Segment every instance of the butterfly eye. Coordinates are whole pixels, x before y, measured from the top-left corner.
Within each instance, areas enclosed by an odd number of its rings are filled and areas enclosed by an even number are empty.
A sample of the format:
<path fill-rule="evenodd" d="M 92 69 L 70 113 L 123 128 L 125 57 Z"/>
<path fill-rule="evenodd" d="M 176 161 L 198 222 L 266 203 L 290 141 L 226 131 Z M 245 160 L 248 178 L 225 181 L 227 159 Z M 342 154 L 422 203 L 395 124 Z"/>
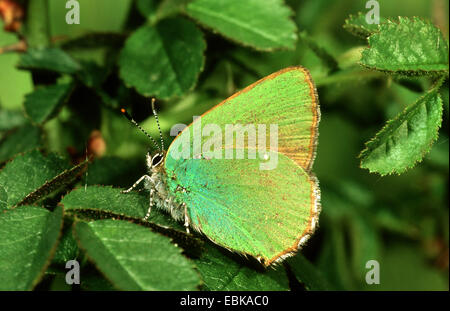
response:
<path fill-rule="evenodd" d="M 156 154 L 152 159 L 152 166 L 156 166 L 160 164 L 161 163 L 163 159 L 163 155 L 159 154 Z"/>

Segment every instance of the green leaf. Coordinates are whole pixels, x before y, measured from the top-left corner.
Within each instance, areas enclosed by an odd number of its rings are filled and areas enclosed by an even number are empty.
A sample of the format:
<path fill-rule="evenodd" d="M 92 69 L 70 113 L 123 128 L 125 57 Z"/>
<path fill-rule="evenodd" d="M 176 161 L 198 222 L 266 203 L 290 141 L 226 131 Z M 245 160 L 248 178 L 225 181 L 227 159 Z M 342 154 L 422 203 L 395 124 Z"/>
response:
<path fill-rule="evenodd" d="M 46 48 L 44 49 L 28 49 L 26 53 L 22 54 L 19 62 L 18 67 L 22 69 L 32 69 L 53 71 L 61 73 L 72 74 L 76 72 L 81 69 L 79 63 L 66 53 L 62 50 L 57 48 Z"/>
<path fill-rule="evenodd" d="M 127 85 L 133 87 L 144 96 L 154 96 L 164 99 L 182 95 L 194 87 L 199 73 L 203 70 L 205 44 L 201 31 L 190 21 L 180 18 L 164 19 L 154 27 L 150 26 L 141 27 L 128 38 L 122 51 L 119 59 L 120 75 Z"/>
<path fill-rule="evenodd" d="M 437 89 L 433 89 L 407 108 L 394 119 L 387 122 L 385 126 L 373 139 L 366 143 L 366 149 L 362 151 L 360 155 L 362 168 L 367 168 L 372 172 L 376 172 L 382 175 L 397 173 L 399 174 L 412 167 L 428 153 L 433 143 L 437 138 L 442 116 L 442 102 Z"/>
<path fill-rule="evenodd" d="M 91 220 L 109 218 L 128 220 L 140 225 L 148 227 L 155 231 L 171 237 L 177 243 L 186 250 L 186 252 L 193 256 L 198 256 L 204 241 L 185 233 L 185 228 L 171 217 L 155 208 L 152 209 L 151 214 L 147 221 L 141 220 L 145 217 L 149 204 L 149 198 L 148 193 L 145 195 L 134 192 L 123 194 L 120 189 L 110 187 L 92 186 L 81 188 L 72 191 L 62 199 L 61 203 L 64 207 L 68 215 L 72 215 L 85 220 Z"/>
<path fill-rule="evenodd" d="M 329 222 L 328 230 L 324 238 L 328 241 L 321 250 L 321 252 L 318 261 L 318 266 L 321 271 L 323 271 L 327 278 L 339 291 L 344 289 L 351 290 L 355 288 L 349 263 L 350 259 L 346 251 L 345 238 L 343 227 L 345 226 L 340 222 Z"/>
<path fill-rule="evenodd" d="M 295 23 L 289 18 L 292 14 L 291 10 L 280 0 L 250 0 L 246 1 L 236 0 L 195 0 L 187 5 L 186 12 L 187 14 L 215 32 L 219 33 L 225 37 L 244 45 L 252 47 L 259 50 L 268 51 L 281 48 L 294 49 L 297 38 Z"/>
<path fill-rule="evenodd" d="M 37 148 L 41 145 L 42 141 L 42 132 L 40 128 L 30 124 L 26 124 L 8 132 L 0 140 L 0 162 L 2 162 L 10 159 L 14 156 L 19 153 L 26 152 Z"/>
<path fill-rule="evenodd" d="M 322 47 L 317 44 L 312 38 L 308 36 L 306 32 L 302 32 L 299 37 L 300 37 L 301 42 L 307 45 L 329 70 L 330 73 L 337 71 L 339 67 L 337 60 L 329 53 Z"/>
<path fill-rule="evenodd" d="M 99 65 L 92 61 L 81 61 L 82 68 L 77 74 L 77 78 L 88 87 L 97 89 L 97 90 L 101 88 L 102 83 L 106 80 L 107 77 L 110 72 L 110 68 L 106 68 Z"/>
<path fill-rule="evenodd" d="M 204 282 L 204 286 L 206 290 L 237 291 L 246 291 L 289 290 L 289 286 L 287 276 L 283 267 L 281 266 L 264 270 L 260 265 L 258 270 L 243 265 L 238 261 L 230 257 L 231 253 L 225 250 L 212 245 L 207 245 L 206 249 L 201 258 L 195 260 L 198 269 Z"/>
<path fill-rule="evenodd" d="M 137 8 L 138 10 L 142 15 L 143 16 L 149 18 L 153 18 L 157 10 L 158 5 L 158 1 L 152 0 L 137 0 L 136 3 Z"/>
<path fill-rule="evenodd" d="M 291 268 L 298 281 L 304 285 L 307 290 L 329 290 L 333 289 L 322 273 L 310 262 L 301 254 L 296 254 L 295 256 L 287 259 L 287 262 Z"/>
<path fill-rule="evenodd" d="M 115 220 L 100 220 L 88 223 L 80 222 L 75 227 L 77 237 L 82 248 L 86 250 L 87 254 L 102 272 L 114 285 L 123 290 L 195 290 L 200 284 L 200 278 L 194 267 L 193 263 L 183 256 L 180 249 L 171 243 L 169 238 L 155 233 L 148 229 L 125 221 Z"/>
<path fill-rule="evenodd" d="M 120 192 L 124 189 L 114 188 L 107 186 L 87 186 L 89 187 L 75 189 L 65 196 L 61 201 L 61 203 L 68 214 L 84 215 L 89 219 L 116 216 L 123 216 L 133 218 L 139 220 L 144 218 L 148 209 L 149 201 L 148 195 L 143 195 L 136 192 L 132 192 L 125 194 Z M 151 223 L 166 227 L 174 227 L 182 230 L 183 228 L 180 224 L 163 214 L 154 208 L 148 220 Z"/>
<path fill-rule="evenodd" d="M 50 154 L 45 157 L 38 151 L 34 150 L 25 154 L 15 157 L 12 161 L 7 163 L 4 168 L 0 171 L 0 188 L 3 188 L 6 194 L 6 203 L 7 207 L 12 207 L 20 204 L 23 202 L 29 204 L 33 203 L 36 199 L 41 199 L 43 194 L 49 186 L 53 186 L 55 180 L 59 181 L 56 177 L 63 171 L 68 168 L 66 161 L 54 154 Z"/>
<path fill-rule="evenodd" d="M 26 95 L 24 106 L 26 114 L 30 117 L 33 122 L 38 123 L 42 123 L 46 121 L 55 115 L 55 113 L 67 99 L 69 94 L 73 88 L 73 83 L 65 83 L 63 84 L 56 84 L 48 86 L 39 87 L 32 92 Z"/>
<path fill-rule="evenodd" d="M 379 24 L 368 24 L 366 21 L 366 15 L 360 12 L 356 15 L 350 15 L 345 21 L 343 28 L 345 29 L 354 35 L 365 39 L 378 30 Z M 387 19 L 380 17 L 380 24 L 385 22 Z"/>
<path fill-rule="evenodd" d="M 80 286 L 82 290 L 95 291 L 112 291 L 117 290 L 111 282 L 106 279 L 99 271 L 90 265 L 83 267 L 84 275 L 80 281 Z"/>
<path fill-rule="evenodd" d="M 439 29 L 429 22 L 424 21 L 419 18 L 411 18 L 399 17 L 398 22 L 390 21 L 379 25 L 379 31 L 372 34 L 369 38 L 369 47 L 362 52 L 361 64 L 372 69 L 393 73 L 422 75 L 431 72 L 448 72 L 448 45 L 442 33 Z"/>
<path fill-rule="evenodd" d="M 61 268 L 65 269 L 65 265 L 67 261 L 72 260 L 77 258 L 79 254 L 79 249 L 76 241 L 73 236 L 71 222 L 67 224 L 65 220 L 64 226 L 60 240 L 55 252 L 52 262 L 52 267 L 57 266 Z"/>
<path fill-rule="evenodd" d="M 60 173 L 56 176 L 50 180 L 45 182 L 43 185 L 27 195 L 18 205 L 31 204 L 60 190 L 64 188 L 74 181 L 79 175 L 83 173 L 87 166 L 87 160 L 75 166 Z"/>
<path fill-rule="evenodd" d="M 58 238 L 62 224 L 62 208 L 56 208 L 54 212 L 50 212 L 43 208 L 31 206 L 22 206 L 8 211 L 0 213 L 0 258 L 0 290 L 31 290 L 39 281 L 50 262 L 52 256 L 56 248 Z"/>

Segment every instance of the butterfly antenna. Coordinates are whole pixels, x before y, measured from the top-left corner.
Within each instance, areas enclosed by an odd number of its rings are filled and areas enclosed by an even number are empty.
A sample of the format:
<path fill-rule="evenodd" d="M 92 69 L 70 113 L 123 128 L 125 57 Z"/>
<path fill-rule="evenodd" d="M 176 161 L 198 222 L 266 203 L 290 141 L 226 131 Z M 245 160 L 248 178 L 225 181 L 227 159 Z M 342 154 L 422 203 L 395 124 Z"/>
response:
<path fill-rule="evenodd" d="M 162 133 L 160 125 L 158 116 L 156 112 L 155 105 L 155 98 L 152 98 L 151 102 L 152 110 L 156 120 L 159 132 L 160 137 L 161 145 L 162 150 L 164 150 L 164 143 L 162 135 Z"/>
<path fill-rule="evenodd" d="M 143 132 L 153 143 L 160 152 L 161 150 L 161 149 L 159 145 L 157 143 L 154 138 L 149 135 L 136 121 L 132 118 L 124 108 L 121 108 L 121 113 L 131 122 Z"/>

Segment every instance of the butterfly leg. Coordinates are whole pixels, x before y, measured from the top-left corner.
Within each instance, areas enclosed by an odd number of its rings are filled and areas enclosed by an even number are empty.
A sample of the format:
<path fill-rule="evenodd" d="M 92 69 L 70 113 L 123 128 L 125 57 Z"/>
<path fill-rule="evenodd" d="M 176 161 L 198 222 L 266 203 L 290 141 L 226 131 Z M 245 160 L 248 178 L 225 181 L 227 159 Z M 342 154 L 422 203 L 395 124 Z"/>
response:
<path fill-rule="evenodd" d="M 185 217 L 184 225 L 186 229 L 186 231 L 189 235 L 190 232 L 189 227 L 189 220 L 187 212 L 187 206 L 184 202 L 182 205 L 184 208 L 184 219 Z"/>
<path fill-rule="evenodd" d="M 153 187 L 150 191 L 150 198 L 149 207 L 145 216 L 143 219 L 145 221 L 147 221 L 151 213 L 151 209 L 153 204 L 154 191 L 155 192 L 154 188 Z"/>
<path fill-rule="evenodd" d="M 121 191 L 121 193 L 128 193 L 133 190 L 144 180 L 149 181 L 153 183 L 153 181 L 150 176 L 146 175 L 144 175 L 132 185 L 129 189 Z"/>

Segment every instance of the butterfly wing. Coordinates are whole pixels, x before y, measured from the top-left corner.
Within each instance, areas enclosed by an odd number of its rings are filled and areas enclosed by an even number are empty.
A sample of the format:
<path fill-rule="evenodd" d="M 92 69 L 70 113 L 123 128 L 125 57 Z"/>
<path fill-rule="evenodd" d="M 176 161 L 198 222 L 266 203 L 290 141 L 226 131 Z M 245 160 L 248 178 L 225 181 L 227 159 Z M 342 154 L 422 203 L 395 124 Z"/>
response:
<path fill-rule="evenodd" d="M 178 196 L 179 200 L 187 205 L 191 226 L 219 245 L 238 252 L 254 256 L 267 265 L 297 250 L 314 231 L 320 209 L 319 201 L 320 195 L 317 181 L 313 176 L 309 176 L 303 169 L 286 156 L 279 154 L 277 169 L 260 171 L 260 159 L 223 160 L 217 159 L 182 159 L 173 163 L 168 159 L 170 165 L 176 168 L 168 174 L 169 189 Z M 187 192 L 175 191 L 178 185 L 184 186 Z"/>
<path fill-rule="evenodd" d="M 319 190 L 316 178 L 310 172 L 314 158 L 317 135 L 317 126 L 320 117 L 315 88 L 307 70 L 301 67 L 291 67 L 273 74 L 255 83 L 224 101 L 206 113 L 183 131 L 174 141 L 168 150 L 165 162 L 169 191 L 187 205 L 191 226 L 203 233 L 216 243 L 227 248 L 257 257 L 267 265 L 293 252 L 307 239 L 314 229 L 319 211 Z M 261 170 L 261 164 L 267 162 L 258 158 L 231 159 L 203 158 L 196 150 L 195 142 L 196 128 L 202 130 L 213 123 L 224 131 L 229 124 L 266 124 L 268 129 L 271 124 L 278 124 L 278 149 L 269 151 L 269 158 L 278 158 L 276 168 L 269 170 Z M 188 137 L 189 149 L 195 151 L 188 157 L 182 158 L 174 156 L 182 140 Z M 222 135 L 213 136 L 209 139 L 219 144 L 222 151 L 232 150 L 236 153 L 236 139 L 231 145 L 222 139 Z M 266 136 L 266 147 L 270 146 L 270 135 Z M 246 147 L 244 152 L 248 155 L 250 148 Z M 177 191 L 184 188 L 187 192 Z"/>

